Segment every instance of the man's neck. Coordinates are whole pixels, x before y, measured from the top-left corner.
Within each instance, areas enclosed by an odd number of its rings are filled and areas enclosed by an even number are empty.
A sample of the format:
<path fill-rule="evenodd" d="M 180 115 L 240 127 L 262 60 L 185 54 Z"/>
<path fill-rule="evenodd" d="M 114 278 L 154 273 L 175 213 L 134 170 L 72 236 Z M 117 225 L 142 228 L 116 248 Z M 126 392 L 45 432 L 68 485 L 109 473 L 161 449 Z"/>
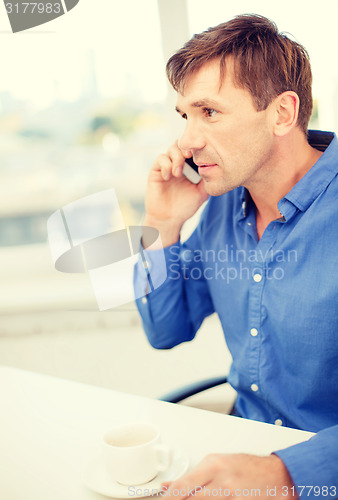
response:
<path fill-rule="evenodd" d="M 257 233 L 259 240 L 270 222 L 281 217 L 277 204 L 310 169 L 323 154 L 309 145 L 305 136 L 300 131 L 292 137 L 283 138 L 280 142 L 274 158 L 274 165 L 270 165 L 264 174 L 264 179 L 262 179 L 254 185 L 248 187 L 252 199 L 256 208 L 256 219 Z"/>

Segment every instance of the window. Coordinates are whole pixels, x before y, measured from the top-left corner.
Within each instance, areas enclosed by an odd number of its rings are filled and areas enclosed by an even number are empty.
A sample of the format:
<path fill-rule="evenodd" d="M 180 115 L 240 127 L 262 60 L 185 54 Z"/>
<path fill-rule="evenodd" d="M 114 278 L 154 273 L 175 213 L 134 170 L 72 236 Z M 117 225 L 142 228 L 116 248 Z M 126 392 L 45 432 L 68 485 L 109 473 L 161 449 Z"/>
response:
<path fill-rule="evenodd" d="M 165 116 L 167 87 L 165 78 L 157 0 L 100 1 L 96 2 L 81 0 L 75 9 L 51 23 L 26 32 L 2 35 L 6 40 L 0 47 L 2 70 L 0 85 L 0 273 L 2 277 L 0 288 L 0 314 L 17 316 L 34 312 L 36 322 L 40 312 L 79 309 L 99 312 L 87 274 L 61 274 L 54 270 L 47 241 L 47 219 L 56 210 L 85 196 L 110 188 L 115 190 L 126 225 L 138 224 L 142 216 L 145 185 L 148 170 L 158 152 L 167 146 L 167 130 Z M 21 329 L 29 329 L 30 322 L 26 318 Z M 135 310 L 135 306 L 130 304 L 129 309 Z"/>

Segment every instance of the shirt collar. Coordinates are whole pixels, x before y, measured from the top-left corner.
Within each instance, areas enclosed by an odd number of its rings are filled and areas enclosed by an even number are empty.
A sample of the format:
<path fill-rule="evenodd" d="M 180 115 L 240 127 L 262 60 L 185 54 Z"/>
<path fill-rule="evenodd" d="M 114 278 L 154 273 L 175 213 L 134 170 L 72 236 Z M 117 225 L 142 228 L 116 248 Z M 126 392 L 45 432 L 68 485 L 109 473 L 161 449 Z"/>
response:
<path fill-rule="evenodd" d="M 318 196 L 329 184 L 338 172 L 338 140 L 336 134 L 329 132 L 325 132 L 314 130 L 308 130 L 308 140 L 309 144 L 319 150 L 324 152 L 323 154 L 312 167 L 278 203 L 278 208 L 283 217 L 287 220 L 298 210 L 305 211 Z M 245 187 L 240 187 L 241 208 L 239 220 L 246 218 L 251 197 L 249 193 Z"/>
<path fill-rule="evenodd" d="M 319 195 L 329 184 L 338 172 L 338 141 L 337 136 L 333 133 L 312 130 L 308 132 L 308 140 L 309 144 L 319 150 L 324 152 L 323 154 L 311 168 L 278 203 L 279 210 L 286 220 L 292 216 L 298 210 L 305 211 Z"/>

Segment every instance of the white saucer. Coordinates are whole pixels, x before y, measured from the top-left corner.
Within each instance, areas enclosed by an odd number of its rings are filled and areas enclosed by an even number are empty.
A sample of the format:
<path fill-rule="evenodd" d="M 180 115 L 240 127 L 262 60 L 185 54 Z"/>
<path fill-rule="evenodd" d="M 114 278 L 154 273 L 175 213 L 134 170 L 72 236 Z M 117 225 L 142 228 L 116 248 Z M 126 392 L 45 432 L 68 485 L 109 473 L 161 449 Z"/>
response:
<path fill-rule="evenodd" d="M 83 478 L 85 485 L 90 489 L 105 496 L 119 498 L 140 498 L 155 495 L 160 492 L 162 483 L 168 481 L 173 481 L 182 475 L 187 471 L 189 463 L 189 459 L 186 453 L 181 450 L 173 450 L 172 465 L 165 471 L 160 471 L 156 477 L 151 481 L 142 485 L 132 486 L 125 486 L 111 480 L 107 474 L 101 458 L 99 456 L 89 462 L 85 468 Z"/>

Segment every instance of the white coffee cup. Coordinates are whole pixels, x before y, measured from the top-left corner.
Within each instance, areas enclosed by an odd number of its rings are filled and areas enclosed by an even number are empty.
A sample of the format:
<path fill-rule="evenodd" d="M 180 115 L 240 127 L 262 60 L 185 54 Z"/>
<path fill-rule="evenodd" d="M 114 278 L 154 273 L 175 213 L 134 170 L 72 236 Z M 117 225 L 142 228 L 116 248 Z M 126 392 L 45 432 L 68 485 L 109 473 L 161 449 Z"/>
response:
<path fill-rule="evenodd" d="M 151 424 L 142 422 L 121 425 L 113 428 L 105 433 L 103 443 L 103 455 L 106 468 L 109 477 L 114 481 L 124 485 L 137 485 L 149 482 L 161 471 L 165 470 L 171 465 L 171 451 L 168 447 L 161 444 L 159 428 Z"/>

